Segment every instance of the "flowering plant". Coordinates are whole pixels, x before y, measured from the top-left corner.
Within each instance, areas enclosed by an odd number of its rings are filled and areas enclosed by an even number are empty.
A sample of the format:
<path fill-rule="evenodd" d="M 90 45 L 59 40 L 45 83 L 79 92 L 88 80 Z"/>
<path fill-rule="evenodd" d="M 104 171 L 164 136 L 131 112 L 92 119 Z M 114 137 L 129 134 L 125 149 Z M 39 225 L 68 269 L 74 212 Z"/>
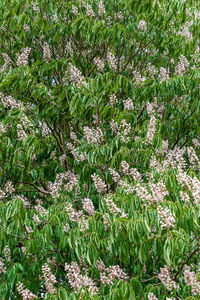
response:
<path fill-rule="evenodd" d="M 200 38 L 199 34 L 200 16 L 200 3 L 196 1 L 158 0 L 78 0 L 10 1 L 0 0 L 0 7 L 0 173 L 0 299 L 199 299 L 200 289 L 200 227 L 199 223 L 200 193 L 200 72 Z"/>

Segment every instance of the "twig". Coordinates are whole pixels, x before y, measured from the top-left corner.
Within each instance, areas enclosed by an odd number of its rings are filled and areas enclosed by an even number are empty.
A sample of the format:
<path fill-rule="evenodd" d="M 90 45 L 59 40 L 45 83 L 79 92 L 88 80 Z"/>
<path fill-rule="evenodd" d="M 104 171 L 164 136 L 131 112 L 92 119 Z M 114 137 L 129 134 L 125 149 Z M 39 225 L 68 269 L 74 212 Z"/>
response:
<path fill-rule="evenodd" d="M 180 268 L 175 275 L 174 280 L 176 280 L 179 275 L 182 271 L 184 267 L 184 265 L 185 265 L 189 262 L 190 258 L 200 250 L 200 247 L 199 247 L 193 251 L 188 257 L 186 261 L 183 262 Z"/>

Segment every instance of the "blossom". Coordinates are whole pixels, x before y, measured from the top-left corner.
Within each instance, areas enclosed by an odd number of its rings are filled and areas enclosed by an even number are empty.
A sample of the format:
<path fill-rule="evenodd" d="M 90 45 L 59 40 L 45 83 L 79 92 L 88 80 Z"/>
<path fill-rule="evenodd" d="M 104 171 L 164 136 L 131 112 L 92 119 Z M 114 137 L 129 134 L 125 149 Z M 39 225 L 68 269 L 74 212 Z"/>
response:
<path fill-rule="evenodd" d="M 80 70 L 78 70 L 78 68 L 74 66 L 70 63 L 69 62 L 67 72 L 69 75 L 70 80 L 72 83 L 73 84 L 78 84 L 78 86 L 82 85 L 86 85 L 86 82 L 84 76 L 82 75 Z"/>
<path fill-rule="evenodd" d="M 160 70 L 159 79 L 160 77 L 160 83 L 165 82 L 163 81 L 167 81 L 168 83 L 169 79 L 169 69 L 167 69 L 163 67 L 161 67 Z"/>
<path fill-rule="evenodd" d="M 147 25 L 145 21 L 144 20 L 140 20 L 137 27 L 139 30 L 143 31 L 147 29 Z"/>
<path fill-rule="evenodd" d="M 109 51 L 107 54 L 107 60 L 109 63 L 111 67 L 115 72 L 117 68 L 117 60 L 115 56 L 112 52 Z"/>
<path fill-rule="evenodd" d="M 91 216 L 94 215 L 95 211 L 95 209 L 92 201 L 88 198 L 84 198 L 82 201 L 83 205 L 83 208 L 88 214 L 89 215 Z"/>
<path fill-rule="evenodd" d="M 107 186 L 105 182 L 98 176 L 100 175 L 94 174 L 92 175 L 91 176 L 94 182 L 96 188 L 98 192 L 104 192 L 106 190 Z"/>
<path fill-rule="evenodd" d="M 98 15 L 101 16 L 105 14 L 106 13 L 104 4 L 103 4 L 102 0 L 100 0 L 98 6 Z"/>
<path fill-rule="evenodd" d="M 103 72 L 104 70 L 104 60 L 98 57 L 94 58 L 94 63 L 97 67 L 99 70 L 99 71 Z"/>
<path fill-rule="evenodd" d="M 116 214 L 121 215 L 121 217 L 127 217 L 127 214 L 125 213 L 119 208 L 117 206 L 113 201 L 111 195 L 108 195 L 104 197 L 104 201 L 110 213 L 115 215 Z"/>
<path fill-rule="evenodd" d="M 128 277 L 125 272 L 121 269 L 119 265 L 112 265 L 107 268 L 105 266 L 103 262 L 100 259 L 96 261 L 96 263 L 97 267 L 100 273 L 100 279 L 102 284 L 105 284 L 112 285 L 116 279 L 119 280 L 127 280 L 128 278 Z"/>
<path fill-rule="evenodd" d="M 45 286 L 48 291 L 50 294 L 54 294 L 56 291 L 55 287 L 52 285 L 55 284 L 57 282 L 56 278 L 51 272 L 51 270 L 47 263 L 45 263 L 42 267 L 42 272 L 45 283 Z"/>
<path fill-rule="evenodd" d="M 6 268 L 4 267 L 4 263 L 2 258 L 0 256 L 0 274 L 5 273 L 6 272 Z"/>
<path fill-rule="evenodd" d="M 191 271 L 189 266 L 185 266 L 184 269 L 184 278 L 186 285 L 191 287 L 192 295 L 198 295 L 196 296 L 200 295 L 200 282 L 196 273 L 195 275 L 195 272 Z"/>
<path fill-rule="evenodd" d="M 148 295 L 148 300 L 158 300 L 158 299 L 154 294 L 150 292 Z"/>
<path fill-rule="evenodd" d="M 71 264 L 65 264 L 65 270 L 67 273 L 67 278 L 71 287 L 73 288 L 76 293 L 80 288 L 86 289 L 84 288 L 88 289 L 88 290 L 92 297 L 98 293 L 98 289 L 95 282 L 90 278 L 89 278 L 87 274 L 82 274 L 80 268 L 76 262 L 72 262 Z"/>
<path fill-rule="evenodd" d="M 156 119 L 154 115 L 152 115 L 150 119 L 149 126 L 148 124 L 148 129 L 147 133 L 146 138 L 147 143 L 152 144 L 153 140 L 156 130 Z"/>
<path fill-rule="evenodd" d="M 40 8 L 39 7 L 35 2 L 31 2 L 34 12 L 39 13 L 40 12 Z"/>
<path fill-rule="evenodd" d="M 123 101 L 124 103 L 124 110 L 129 111 L 133 109 L 133 103 L 131 99 L 129 98 Z"/>
<path fill-rule="evenodd" d="M 51 59 L 51 53 L 49 45 L 47 42 L 45 42 L 43 48 L 43 56 L 47 61 L 48 63 Z"/>
<path fill-rule="evenodd" d="M 22 296 L 23 300 L 25 300 L 37 298 L 37 296 L 35 295 L 27 289 L 24 286 L 22 282 L 21 284 L 20 280 L 17 284 L 17 289 L 18 293 Z"/>
<path fill-rule="evenodd" d="M 164 268 L 160 268 L 160 274 L 159 272 L 158 277 L 161 281 L 164 286 L 170 291 L 173 289 L 177 289 L 178 287 L 178 286 L 175 281 L 171 279 L 171 275 L 169 270 L 167 266 L 162 267 Z"/>
<path fill-rule="evenodd" d="M 163 229 L 173 227 L 175 226 L 176 221 L 175 219 L 168 208 L 164 208 L 160 206 L 158 206 L 157 209 L 158 214 L 161 225 L 162 230 Z"/>
<path fill-rule="evenodd" d="M 26 66 L 28 63 L 28 58 L 31 51 L 31 48 L 26 47 L 21 54 L 18 54 L 17 59 L 17 66 Z"/>

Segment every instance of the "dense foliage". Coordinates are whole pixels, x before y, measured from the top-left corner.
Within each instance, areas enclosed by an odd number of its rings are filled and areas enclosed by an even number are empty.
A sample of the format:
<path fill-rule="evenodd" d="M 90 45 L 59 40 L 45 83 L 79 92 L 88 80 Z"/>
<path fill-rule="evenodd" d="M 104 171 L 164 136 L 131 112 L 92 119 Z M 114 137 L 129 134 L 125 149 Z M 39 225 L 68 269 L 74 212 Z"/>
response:
<path fill-rule="evenodd" d="M 0 299 L 181 299 L 199 299 L 200 291 L 200 157 L 200 31 L 200 1 L 166 0 L 88 0 L 48 0 L 33 2 L 26 0 L 0 0 L 0 138 Z"/>

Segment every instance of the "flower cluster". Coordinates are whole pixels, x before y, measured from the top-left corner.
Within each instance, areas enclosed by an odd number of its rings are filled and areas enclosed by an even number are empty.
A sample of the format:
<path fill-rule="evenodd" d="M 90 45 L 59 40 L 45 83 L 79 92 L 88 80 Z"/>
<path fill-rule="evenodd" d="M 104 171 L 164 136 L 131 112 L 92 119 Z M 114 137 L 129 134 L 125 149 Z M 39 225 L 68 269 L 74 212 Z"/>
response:
<path fill-rule="evenodd" d="M 60 173 L 56 175 L 56 179 L 54 183 L 50 182 L 49 181 L 48 188 L 48 189 L 52 197 L 56 198 L 59 197 L 60 193 L 61 187 L 64 181 L 68 181 L 69 182 L 65 183 L 65 189 L 66 191 L 70 191 L 72 190 L 74 186 L 76 186 L 78 182 L 77 179 L 76 175 L 75 175 L 70 171 L 68 171 L 64 173 Z"/>
<path fill-rule="evenodd" d="M 193 147 L 189 147 L 187 148 L 188 154 L 188 155 L 191 165 L 194 166 L 196 162 L 197 164 L 198 162 L 198 164 L 200 168 L 200 163 L 195 151 Z"/>
<path fill-rule="evenodd" d="M 142 77 L 142 74 L 136 70 L 133 71 L 134 78 L 136 83 L 139 84 L 146 80 L 146 77 Z"/>
<path fill-rule="evenodd" d="M 131 111 L 133 108 L 133 103 L 131 99 L 129 98 L 127 99 L 126 99 L 122 102 L 124 102 L 124 110 L 129 111 Z"/>
<path fill-rule="evenodd" d="M 114 170 L 114 169 L 110 167 L 109 170 L 113 178 L 114 182 L 118 182 L 121 178 L 118 172 Z"/>
<path fill-rule="evenodd" d="M 102 131 L 101 130 L 99 127 L 97 129 L 93 128 L 88 128 L 90 127 L 86 126 L 83 128 L 84 136 L 88 144 L 98 144 L 96 145 L 102 144 L 104 140 Z"/>
<path fill-rule="evenodd" d="M 73 14 L 77 15 L 78 13 L 78 8 L 74 5 L 72 5 L 72 10 Z"/>
<path fill-rule="evenodd" d="M 47 61 L 48 63 L 51 59 L 51 53 L 50 48 L 47 42 L 45 42 L 43 48 L 43 55 L 44 59 L 48 60 Z"/>
<path fill-rule="evenodd" d="M 78 162 L 87 160 L 87 156 L 86 152 L 79 154 L 76 149 L 74 145 L 71 143 L 67 143 L 67 147 L 71 152 L 74 157 L 77 161 Z"/>
<path fill-rule="evenodd" d="M 103 223 L 105 227 L 106 230 L 110 228 L 111 223 L 110 222 L 109 214 L 108 213 L 104 213 L 106 214 L 103 214 Z"/>
<path fill-rule="evenodd" d="M 163 67 L 161 67 L 160 70 L 159 79 L 160 77 L 160 83 L 165 82 L 163 81 L 167 81 L 168 83 L 169 79 L 169 69 L 167 69 Z"/>
<path fill-rule="evenodd" d="M 148 129 L 147 133 L 146 138 L 147 143 L 152 144 L 153 140 L 156 130 L 156 119 L 154 115 L 152 115 L 150 119 L 149 126 L 148 124 Z"/>
<path fill-rule="evenodd" d="M 119 280 L 127 280 L 128 278 L 128 277 L 124 271 L 119 267 L 121 266 L 115 265 L 109 266 L 107 269 L 105 265 L 101 260 L 97 260 L 96 263 L 98 269 L 100 273 L 100 279 L 102 284 L 105 284 L 112 285 L 116 279 Z"/>
<path fill-rule="evenodd" d="M 85 274 L 83 275 L 80 268 L 76 262 L 72 262 L 71 264 L 65 264 L 65 271 L 67 271 L 67 277 L 70 285 L 74 290 L 76 292 L 80 290 L 81 289 L 87 289 L 91 295 L 92 296 L 93 296 L 98 293 L 98 289 L 94 281 L 90 278 L 89 278 L 87 274 Z M 81 291 L 84 292 L 84 291 L 85 290 Z"/>
<path fill-rule="evenodd" d="M 82 75 L 80 70 L 79 70 L 74 66 L 70 63 L 69 62 L 67 72 L 69 75 L 70 80 L 72 84 L 77 84 L 78 86 L 82 85 L 86 85 L 86 82 L 84 76 Z"/>
<path fill-rule="evenodd" d="M 95 174 L 91 175 L 91 176 L 94 182 L 95 186 L 95 188 L 96 188 L 98 192 L 105 192 L 107 187 L 106 183 L 98 176 L 100 175 Z"/>
<path fill-rule="evenodd" d="M 158 277 L 161 281 L 164 286 L 170 291 L 173 289 L 177 289 L 178 286 L 177 285 L 175 281 L 171 279 L 171 275 L 169 270 L 167 266 L 164 266 L 164 267 L 160 269 L 160 274 L 159 272 Z"/>
<path fill-rule="evenodd" d="M 150 63 L 148 63 L 147 66 L 147 71 L 151 77 L 153 77 L 158 74 L 158 72 L 155 66 Z"/>
<path fill-rule="evenodd" d="M 193 36 L 191 31 L 190 33 L 189 26 L 191 25 L 190 23 L 186 23 L 182 28 L 182 30 L 181 30 L 176 34 L 180 34 L 183 38 L 184 36 L 188 42 L 194 41 L 193 40 Z"/>
<path fill-rule="evenodd" d="M 10 195 L 14 193 L 15 191 L 15 189 L 11 181 L 7 181 L 3 189 L 2 191 L 1 189 L 0 198 L 1 199 Z"/>
<path fill-rule="evenodd" d="M 42 266 L 42 272 L 45 283 L 45 286 L 48 291 L 50 294 L 54 294 L 56 291 L 55 287 L 52 285 L 55 284 L 57 282 L 56 278 L 51 272 L 51 270 L 47 263 L 44 263 L 46 264 Z"/>
<path fill-rule="evenodd" d="M 66 44 L 66 49 L 69 56 L 72 56 L 73 54 L 73 44 L 71 40 L 69 40 Z"/>
<path fill-rule="evenodd" d="M 4 63 L 5 61 L 4 65 L 0 68 L 0 74 L 6 70 L 6 69 L 10 64 L 12 62 L 8 55 L 6 53 L 2 53 L 3 59 L 4 57 Z"/>
<path fill-rule="evenodd" d="M 190 271 L 190 267 L 189 266 L 185 266 L 184 271 L 184 278 L 186 285 L 191 287 L 192 295 L 196 296 L 200 295 L 200 282 L 197 275 L 194 273 L 196 272 Z"/>
<path fill-rule="evenodd" d="M 82 232 L 88 229 L 88 222 L 85 216 L 81 210 L 80 211 L 76 211 L 75 208 L 74 210 L 71 203 L 67 203 L 65 207 L 66 209 L 67 214 L 68 212 L 69 218 L 70 220 L 74 222 L 78 223 L 79 227 L 80 227 L 80 231 Z"/>
<path fill-rule="evenodd" d="M 186 192 L 180 191 L 180 195 L 183 200 L 187 203 L 191 202 L 190 201 L 190 198 L 188 194 Z"/>
<path fill-rule="evenodd" d="M 84 5 L 86 9 L 87 13 L 88 16 L 93 17 L 95 16 L 95 14 L 91 6 L 92 5 L 90 5 L 87 3 L 85 4 Z"/>
<path fill-rule="evenodd" d="M 158 299 L 154 294 L 150 292 L 148 295 L 148 300 L 158 300 Z"/>
<path fill-rule="evenodd" d="M 31 2 L 34 12 L 39 13 L 40 12 L 40 8 L 39 7 L 35 2 Z"/>
<path fill-rule="evenodd" d="M 116 121 L 112 120 L 110 121 L 110 125 L 112 132 L 112 134 L 114 134 L 118 132 L 118 126 Z"/>
<path fill-rule="evenodd" d="M 102 0 L 100 0 L 98 6 L 98 15 L 101 16 L 105 14 L 106 13 L 104 4 L 103 4 Z"/>
<path fill-rule="evenodd" d="M 0 135 L 2 135 L 5 131 L 6 133 L 6 131 L 2 123 L 0 123 Z"/>
<path fill-rule="evenodd" d="M 6 193 L 10 195 L 14 193 L 15 189 L 13 186 L 12 182 L 11 181 L 7 181 L 4 187 Z"/>
<path fill-rule="evenodd" d="M 84 198 L 82 201 L 83 205 L 83 208 L 88 214 L 90 216 L 94 215 L 95 211 L 95 209 L 92 201 L 90 201 L 92 200 L 88 198 Z"/>
<path fill-rule="evenodd" d="M 4 199 L 2 198 L 6 197 L 6 193 L 1 189 L 0 190 L 0 199 Z"/>
<path fill-rule="evenodd" d="M 23 103 L 22 102 L 18 100 L 16 101 L 12 96 L 8 95 L 9 96 L 4 96 L 2 92 L 0 92 L 0 95 L 1 101 L 4 107 L 7 108 L 11 107 L 11 109 L 18 108 L 23 111 L 24 109 Z"/>
<path fill-rule="evenodd" d="M 23 283 L 22 283 L 19 281 L 17 285 L 17 289 L 18 293 L 22 296 L 23 300 L 26 300 L 31 299 L 29 300 L 36 298 L 37 296 L 35 295 L 27 289 L 24 287 Z"/>
<path fill-rule="evenodd" d="M 143 201 L 147 201 L 150 204 L 152 204 L 154 201 L 153 197 L 146 188 L 139 183 L 137 183 L 135 187 L 135 190 L 137 194 Z"/>
<path fill-rule="evenodd" d="M 26 132 L 23 130 L 25 129 L 23 129 L 21 124 L 17 124 L 17 135 L 19 140 L 24 140 L 27 136 Z"/>
<path fill-rule="evenodd" d="M 115 215 L 116 214 L 120 215 L 120 217 L 128 217 L 126 213 L 124 213 L 121 209 L 117 207 L 115 203 L 113 202 L 112 197 L 112 196 L 108 194 L 105 198 L 104 196 L 104 200 L 107 207 L 110 213 Z"/>
<path fill-rule="evenodd" d="M 192 141 L 195 147 L 196 147 L 200 146 L 200 141 L 198 139 L 194 138 L 193 140 L 192 138 Z"/>
<path fill-rule="evenodd" d="M 77 137 L 75 133 L 72 131 L 70 131 L 70 137 L 74 143 L 75 143 L 79 144 L 80 142 Z"/>
<path fill-rule="evenodd" d="M 130 168 L 129 170 L 129 174 L 134 180 L 135 181 L 141 181 L 142 180 L 142 176 L 141 175 L 137 170 L 136 168 Z"/>
<path fill-rule="evenodd" d="M 103 72 L 104 70 L 104 60 L 98 57 L 96 58 L 94 58 L 94 63 L 97 67 L 99 71 Z"/>
<path fill-rule="evenodd" d="M 145 21 L 144 20 L 140 20 L 137 27 L 139 30 L 143 31 L 147 29 L 147 25 Z"/>
<path fill-rule="evenodd" d="M 28 32 L 30 30 L 30 26 L 28 24 L 24 24 L 24 26 L 23 27 L 26 32 Z"/>
<path fill-rule="evenodd" d="M 107 60 L 109 63 L 111 67 L 115 72 L 117 68 L 117 60 L 115 56 L 112 52 L 109 51 L 107 54 Z"/>
<path fill-rule="evenodd" d="M 18 54 L 17 59 L 17 66 L 26 66 L 28 63 L 28 58 L 31 51 L 31 48 L 26 47 L 21 54 Z"/>
<path fill-rule="evenodd" d="M 11 252 L 10 248 L 6 245 L 4 249 L 4 254 L 6 259 L 9 261 L 11 260 Z"/>
<path fill-rule="evenodd" d="M 176 221 L 175 219 L 168 208 L 163 208 L 163 207 L 159 205 L 157 208 L 158 216 L 161 224 L 161 228 L 163 229 L 173 227 L 175 226 Z"/>
<path fill-rule="evenodd" d="M 43 207 L 42 208 L 41 204 L 39 204 L 34 207 L 34 208 L 43 219 L 47 214 L 47 210 Z M 33 217 L 33 219 L 38 225 L 42 222 L 41 221 L 38 215 L 36 213 Z"/>
<path fill-rule="evenodd" d="M 0 258 L 0 274 L 7 272 L 6 271 L 6 270 L 4 266 L 3 260 L 4 259 Z"/>
<path fill-rule="evenodd" d="M 24 128 L 28 129 L 32 129 L 33 127 L 33 125 L 24 113 L 21 118 L 21 122 Z"/>
<path fill-rule="evenodd" d="M 121 164 L 121 171 L 123 175 L 125 175 L 129 173 L 129 165 L 126 161 L 122 161 Z"/>
<path fill-rule="evenodd" d="M 178 147 L 176 147 L 172 150 L 168 151 L 167 156 L 166 154 L 166 159 L 163 163 L 165 168 L 170 166 L 170 164 L 172 168 L 176 168 L 176 167 L 180 170 L 184 169 L 186 166 L 186 162 L 183 156 L 183 155 L 185 152 L 185 148 L 183 147 L 182 149 Z"/>
<path fill-rule="evenodd" d="M 121 141 L 125 143 L 128 143 L 130 139 L 129 140 L 129 136 L 131 129 L 131 124 L 126 122 L 126 121 L 124 118 L 121 122 L 120 126 L 118 127 L 118 131 L 117 135 L 120 136 Z"/>
<path fill-rule="evenodd" d="M 115 94 L 111 94 L 109 100 L 111 106 L 114 106 L 116 104 L 117 100 L 117 98 Z"/>
<path fill-rule="evenodd" d="M 200 201 L 200 182 L 196 176 L 192 178 L 184 172 L 180 170 L 178 176 L 177 174 L 177 179 L 180 185 L 184 188 L 185 186 L 191 191 L 193 199 L 195 205 L 199 205 Z"/>
<path fill-rule="evenodd" d="M 175 68 L 175 75 L 179 75 L 182 76 L 189 67 L 190 65 L 188 61 L 185 56 L 181 55 L 180 56 L 179 61 L 176 67 Z"/>
<path fill-rule="evenodd" d="M 166 188 L 165 184 L 163 182 L 159 181 L 158 183 L 154 183 L 150 182 L 149 186 L 150 186 L 152 194 L 154 201 L 158 203 L 163 202 L 164 198 L 168 195 L 169 195 L 169 193 Z"/>
<path fill-rule="evenodd" d="M 42 126 L 42 136 L 47 137 L 49 136 L 50 132 L 50 131 L 46 123 L 43 123 Z"/>

